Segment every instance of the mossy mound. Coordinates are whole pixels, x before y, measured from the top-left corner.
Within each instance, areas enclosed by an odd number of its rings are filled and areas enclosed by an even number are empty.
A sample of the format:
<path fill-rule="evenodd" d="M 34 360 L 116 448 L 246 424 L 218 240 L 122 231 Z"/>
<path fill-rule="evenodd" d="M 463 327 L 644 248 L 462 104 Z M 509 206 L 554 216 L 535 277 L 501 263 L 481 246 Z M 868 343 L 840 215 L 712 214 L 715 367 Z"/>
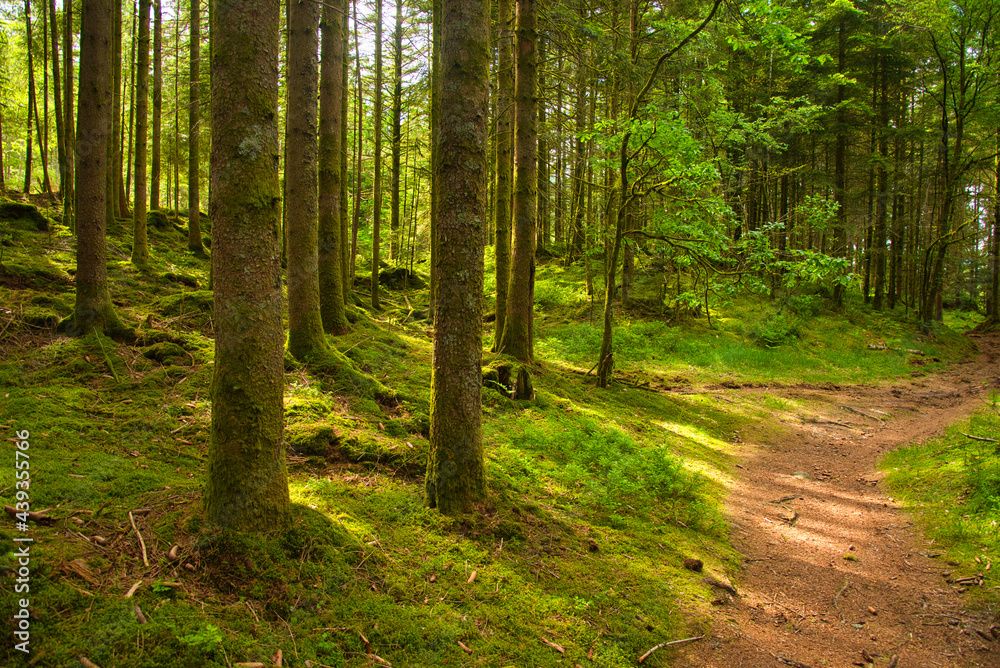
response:
<path fill-rule="evenodd" d="M 294 454 L 312 459 L 316 465 L 335 462 L 376 464 L 415 473 L 422 471 L 426 457 L 426 450 L 421 444 L 408 441 L 401 443 L 396 440 L 374 436 L 367 432 L 353 431 L 343 424 L 335 425 L 328 422 L 311 422 L 289 425 L 285 431 L 285 439 Z M 385 424 L 387 433 L 390 427 Z"/>
<path fill-rule="evenodd" d="M 169 341 L 162 341 L 154 344 L 143 349 L 143 355 L 147 358 L 161 363 L 165 365 L 172 365 L 189 364 L 192 359 L 185 349 L 176 343 Z"/>
<path fill-rule="evenodd" d="M 6 200 L 0 202 L 0 221 L 9 221 L 8 225 L 13 229 L 19 229 L 28 231 L 49 232 L 49 220 L 34 205 Z"/>
<path fill-rule="evenodd" d="M 214 311 L 214 297 L 212 291 L 202 290 L 175 293 L 153 300 L 152 307 L 154 318 L 158 316 L 172 318 L 175 324 L 201 330 L 211 330 Z"/>
<path fill-rule="evenodd" d="M 380 272 L 378 278 L 379 284 L 390 289 L 419 289 L 425 287 L 425 282 L 415 273 L 410 271 L 404 267 L 393 267 Z"/>

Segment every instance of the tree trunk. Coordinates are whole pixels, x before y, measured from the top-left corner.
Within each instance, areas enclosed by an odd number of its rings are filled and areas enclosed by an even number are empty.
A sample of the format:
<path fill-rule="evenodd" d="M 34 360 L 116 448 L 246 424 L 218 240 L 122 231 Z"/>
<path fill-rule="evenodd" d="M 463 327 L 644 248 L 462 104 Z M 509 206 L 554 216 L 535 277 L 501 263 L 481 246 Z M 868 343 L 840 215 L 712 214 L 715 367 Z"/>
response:
<path fill-rule="evenodd" d="M 106 192 L 108 203 L 106 211 L 108 228 L 113 225 L 116 217 L 124 214 L 120 209 L 119 185 L 122 177 L 120 147 L 121 87 L 122 9 L 120 0 L 113 0 L 114 15 L 111 40 L 112 98 L 110 133 L 108 140 L 108 162 Z"/>
<path fill-rule="evenodd" d="M 541 249 L 547 247 L 550 241 L 549 234 L 549 169 L 549 152 L 548 135 L 546 125 L 546 113 L 544 68 L 541 64 L 545 63 L 545 38 L 539 34 L 538 41 L 539 61 L 538 74 L 538 157 L 537 214 L 537 248 Z"/>
<path fill-rule="evenodd" d="M 442 76 L 441 49 L 443 42 L 443 15 L 442 0 L 432 0 L 431 89 L 430 113 L 431 169 L 430 188 L 431 192 L 429 233 L 430 239 L 430 286 L 429 313 L 433 319 L 436 308 L 438 284 L 437 258 L 438 253 L 436 225 L 440 209 L 439 169 L 441 164 L 440 125 L 440 107 Z"/>
<path fill-rule="evenodd" d="M 383 24 L 382 1 L 377 1 L 376 8 L 375 63 L 374 120 L 373 199 L 372 251 L 371 268 L 371 305 L 375 310 L 380 308 L 379 272 L 380 268 L 380 243 L 382 208 L 382 166 L 381 162 L 382 140 L 383 83 L 382 60 L 382 32 Z"/>
<path fill-rule="evenodd" d="M 59 182 L 60 198 L 65 201 L 67 178 L 64 121 L 62 99 L 62 82 L 60 72 L 59 41 L 59 23 L 56 18 L 55 5 L 54 0 L 48 0 L 48 19 L 51 48 L 51 59 L 53 90 L 53 97 L 56 127 L 57 158 L 59 165 Z"/>
<path fill-rule="evenodd" d="M 473 505 L 485 497 L 484 457 L 481 426 L 481 392 L 482 310 L 484 229 L 486 224 L 487 158 L 488 135 L 490 7 L 488 0 L 442 0 L 442 21 L 441 80 L 438 141 L 441 159 L 438 167 L 440 204 L 435 229 L 438 247 L 436 266 L 439 282 L 435 307 L 431 397 L 430 453 L 426 477 L 427 505 L 451 516 L 473 510 Z"/>
<path fill-rule="evenodd" d="M 403 25 L 402 0 L 396 0 L 395 28 L 393 38 L 393 60 L 394 64 L 392 106 L 391 169 L 391 208 L 390 231 L 390 261 L 398 267 L 400 264 L 400 203 L 402 194 L 400 190 L 402 137 L 401 132 L 402 106 L 402 41 Z"/>
<path fill-rule="evenodd" d="M 342 100 L 346 99 L 343 75 L 344 54 L 343 19 L 346 3 L 341 0 L 328 0 L 323 6 L 320 28 L 322 32 L 322 45 L 319 95 L 320 107 L 319 130 L 319 164 L 318 168 L 319 190 L 318 202 L 319 230 L 319 294 L 323 328 L 326 332 L 338 335 L 348 332 L 349 327 L 345 310 L 342 264 L 343 260 L 342 247 L 345 241 L 341 223 L 342 184 L 345 180 L 341 162 L 344 119 Z M 291 149 L 289 142 L 303 140 L 289 135 L 286 144 Z"/>
<path fill-rule="evenodd" d="M 290 511 L 283 438 L 283 342 L 279 220 L 281 195 L 278 179 L 278 92 L 279 4 L 257 0 L 235 0 L 215 6 L 212 99 L 211 213 L 213 242 L 214 308 L 216 329 L 211 432 L 204 499 L 206 519 L 212 524 L 237 530 L 259 532 L 280 529 L 288 523 Z"/>
<path fill-rule="evenodd" d="M 153 94 L 152 147 L 150 189 L 150 210 L 160 210 L 161 168 L 162 95 L 163 78 L 162 71 L 162 0 L 154 0 L 154 23 Z"/>
<path fill-rule="evenodd" d="M 189 81 L 188 130 L 188 250 L 198 256 L 205 255 L 200 224 L 200 71 L 201 35 L 200 0 L 191 0 L 190 7 Z"/>
<path fill-rule="evenodd" d="M 356 145 L 354 212 L 352 224 L 350 259 L 350 275 L 352 279 L 345 284 L 345 298 L 353 289 L 353 277 L 355 276 L 357 252 L 357 240 L 360 223 L 363 155 L 363 132 L 364 122 L 363 87 L 361 68 L 360 43 L 358 32 L 357 0 L 353 0 L 352 4 L 354 23 L 354 33 L 356 49 L 356 85 L 357 91 L 355 117 L 356 125 L 355 137 Z"/>
<path fill-rule="evenodd" d="M 834 197 L 838 206 L 834 231 L 834 257 L 843 258 L 846 254 L 847 212 L 847 162 L 848 140 L 847 115 L 845 105 L 847 94 L 847 86 L 842 84 L 837 86 L 835 167 L 834 186 Z M 847 20 L 845 15 L 840 18 L 838 29 L 838 73 L 844 75 L 846 67 Z M 838 280 L 834 284 L 833 302 L 839 307 L 843 304 L 844 284 Z"/>
<path fill-rule="evenodd" d="M 504 339 L 510 286 L 512 250 L 511 243 L 511 203 L 513 172 L 512 154 L 513 104 L 515 81 L 512 31 L 514 0 L 498 0 L 498 78 L 495 140 L 496 152 L 494 205 L 496 313 L 493 352 L 505 351 L 501 343 Z"/>
<path fill-rule="evenodd" d="M 26 42 L 28 46 L 27 51 L 28 73 L 28 98 L 26 132 L 25 171 L 24 186 L 23 191 L 26 195 L 30 193 L 32 166 L 32 134 L 33 110 L 35 106 L 35 92 L 31 43 L 30 0 L 24 0 L 25 14 Z"/>
<path fill-rule="evenodd" d="M 341 56 L 342 65 L 341 80 L 342 89 L 340 93 L 341 105 L 340 117 L 341 121 L 340 171 L 340 192 L 339 213 L 341 260 L 341 289 L 342 297 L 345 307 L 351 296 L 351 280 L 349 230 L 348 191 L 348 129 L 349 107 L 349 23 L 347 19 L 347 0 L 340 0 L 342 33 Z"/>
<path fill-rule="evenodd" d="M 150 43 L 149 24 L 150 0 L 139 0 L 138 5 L 139 16 L 136 69 L 135 74 L 135 130 L 133 228 L 133 246 L 131 259 L 134 264 L 144 267 L 149 261 L 149 251 L 147 233 L 147 177 L 146 173 L 147 161 L 148 86 L 149 52 Z"/>
<path fill-rule="evenodd" d="M 504 352 L 523 362 L 530 362 L 533 358 L 533 304 L 535 269 L 535 246 L 537 203 L 537 38 L 536 26 L 537 10 L 534 0 L 516 0 L 516 74 L 514 104 L 515 127 L 514 158 L 515 171 L 512 256 L 506 320 L 501 347 Z"/>
<path fill-rule="evenodd" d="M 319 76 L 317 55 L 321 4 L 302 0 L 287 2 L 287 31 L 286 72 L 287 110 L 285 128 L 285 208 L 287 251 L 289 350 L 294 357 L 304 360 L 326 351 L 328 347 L 321 316 L 319 242 L 317 222 L 317 83 Z M 324 214 L 323 258 L 334 283 L 339 277 L 339 248 L 335 239 L 330 239 L 330 227 L 340 228 L 334 217 L 339 211 L 339 184 L 330 182 Z M 336 292 L 327 297 L 329 302 L 342 307 L 342 295 L 326 282 L 322 287 Z M 323 163 L 329 169 L 331 160 L 339 167 L 339 153 L 331 154 Z M 339 24 L 335 29 L 334 49 L 341 44 Z M 341 71 L 341 62 L 330 62 L 331 70 Z M 339 126 L 334 133 L 339 140 Z M 335 108 L 339 112 L 339 99 Z"/>
<path fill-rule="evenodd" d="M 75 158 L 76 145 L 75 138 L 75 118 L 73 110 L 74 73 L 73 46 L 73 2 L 64 2 L 64 9 L 63 70 L 62 74 L 64 78 L 63 95 L 65 178 L 62 185 L 63 189 L 63 221 L 72 231 L 76 232 L 75 215 Z"/>
<path fill-rule="evenodd" d="M 882 55 L 880 71 L 880 101 L 879 105 L 878 142 L 879 158 L 877 170 L 876 191 L 876 213 L 874 235 L 873 259 L 875 271 L 873 309 L 883 310 L 886 278 L 887 255 L 888 207 L 889 190 L 887 165 L 888 161 L 889 108 L 888 89 L 888 72 L 887 57 Z"/>
<path fill-rule="evenodd" d="M 81 18 L 79 111 L 78 120 L 79 149 L 76 155 L 77 230 L 77 248 L 76 295 L 74 315 L 63 325 L 70 334 L 82 335 L 92 331 L 111 334 L 120 333 L 123 328 L 112 306 L 107 279 L 105 209 L 107 205 L 108 135 L 111 116 L 111 52 L 107 45 L 112 40 L 112 0 L 91 0 L 82 4 Z"/>

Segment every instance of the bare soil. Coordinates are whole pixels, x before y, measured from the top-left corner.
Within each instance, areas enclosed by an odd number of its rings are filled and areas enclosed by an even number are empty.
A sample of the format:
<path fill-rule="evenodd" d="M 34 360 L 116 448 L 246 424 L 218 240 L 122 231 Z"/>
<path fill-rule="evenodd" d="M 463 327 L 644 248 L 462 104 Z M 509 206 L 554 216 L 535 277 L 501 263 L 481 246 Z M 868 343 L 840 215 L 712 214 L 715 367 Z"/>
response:
<path fill-rule="evenodd" d="M 719 589 L 711 627 L 704 639 L 668 650 L 679 668 L 760 668 L 785 665 L 800 668 L 870 666 L 898 668 L 1000 666 L 1000 621 L 989 611 L 968 608 L 962 584 L 947 581 L 954 568 L 886 490 L 877 464 L 887 451 L 933 437 L 982 406 L 989 389 L 1000 387 L 1000 336 L 988 334 L 975 337 L 980 353 L 942 373 L 910 377 L 885 385 L 765 388 L 724 392 L 733 401 L 750 392 L 784 398 L 789 409 L 777 415 L 785 424 L 745 435 L 739 462 L 739 479 L 728 502 L 733 542 L 743 556 L 743 568 L 731 577 L 739 593 L 734 597 Z"/>

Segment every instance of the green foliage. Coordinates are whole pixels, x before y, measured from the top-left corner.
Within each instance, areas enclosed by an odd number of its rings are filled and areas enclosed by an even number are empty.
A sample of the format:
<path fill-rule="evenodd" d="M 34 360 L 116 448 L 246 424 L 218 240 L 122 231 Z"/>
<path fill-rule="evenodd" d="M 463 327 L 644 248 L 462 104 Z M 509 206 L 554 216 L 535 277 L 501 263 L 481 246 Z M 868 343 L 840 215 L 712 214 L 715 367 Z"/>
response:
<path fill-rule="evenodd" d="M 990 406 L 973 415 L 968 423 L 950 426 L 943 436 L 922 444 L 905 447 L 889 453 L 882 465 L 888 472 L 887 480 L 894 493 L 913 509 L 938 547 L 946 548 L 949 561 L 961 563 L 960 572 L 984 573 L 983 565 L 1000 559 L 1000 449 L 996 442 L 971 440 L 966 434 L 988 439 L 1000 438 L 1000 417 L 997 413 L 997 398 L 994 392 Z M 994 585 L 971 589 L 972 596 L 994 606 L 1000 598 Z M 986 585 L 990 585 L 995 576 L 986 570 Z"/>

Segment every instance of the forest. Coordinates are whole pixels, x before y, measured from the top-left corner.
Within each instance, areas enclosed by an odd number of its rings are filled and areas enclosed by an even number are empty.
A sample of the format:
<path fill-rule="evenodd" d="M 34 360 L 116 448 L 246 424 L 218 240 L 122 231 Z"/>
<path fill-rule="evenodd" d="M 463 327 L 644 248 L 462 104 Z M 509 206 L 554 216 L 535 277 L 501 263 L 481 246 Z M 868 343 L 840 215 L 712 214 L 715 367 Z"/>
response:
<path fill-rule="evenodd" d="M 1000 549 L 1000 36 L 1000 7 L 992 0 L 592 0 L 395 0 L 133 0 L 0 0 L 0 421 L 8 446 L 0 464 L 3 664 L 14 666 L 634 666 L 989 666 L 1000 638 L 1000 586 L 990 568 Z"/>

